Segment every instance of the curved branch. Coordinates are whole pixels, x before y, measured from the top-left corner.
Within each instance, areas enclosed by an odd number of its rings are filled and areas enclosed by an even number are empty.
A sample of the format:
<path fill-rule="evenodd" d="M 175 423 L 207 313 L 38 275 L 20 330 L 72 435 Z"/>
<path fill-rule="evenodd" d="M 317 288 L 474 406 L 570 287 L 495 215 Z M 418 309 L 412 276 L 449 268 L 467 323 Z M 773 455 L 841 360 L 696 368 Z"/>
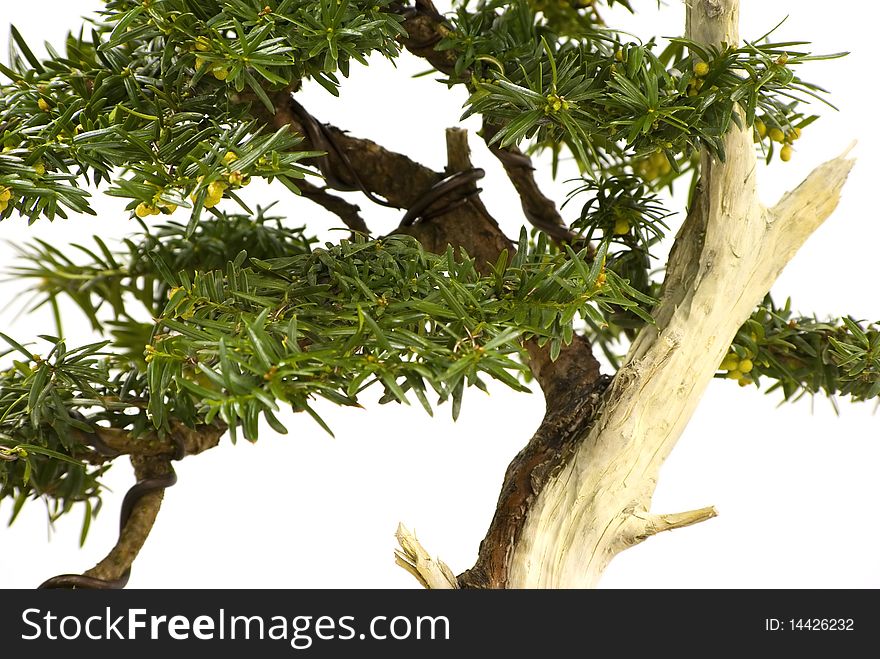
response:
<path fill-rule="evenodd" d="M 346 226 L 353 232 L 369 235 L 370 231 L 360 214 L 360 207 L 328 192 L 324 189 L 314 185 L 304 180 L 300 180 L 296 183 L 301 195 L 339 217 Z"/>
<path fill-rule="evenodd" d="M 576 454 L 536 499 L 511 562 L 508 587 L 593 587 L 613 556 L 635 543 L 647 528 L 636 512 L 649 510 L 661 465 L 675 445 L 740 326 L 766 294 L 778 274 L 808 236 L 832 212 L 853 162 L 840 158 L 820 167 L 802 186 L 770 211 L 758 202 L 755 177 L 756 157 L 750 135 L 735 127 L 724 137 L 726 160 L 721 163 L 706 152 L 702 154 L 700 192 L 673 246 L 660 303 L 653 314 L 656 323 L 640 331 L 598 414 L 598 419 L 581 438 Z M 688 5 L 688 36 L 715 44 L 737 42 L 738 0 L 696 0 Z M 709 514 L 705 511 L 689 516 L 651 518 L 653 523 L 675 527 Z"/>
<path fill-rule="evenodd" d="M 497 130 L 484 122 L 482 136 L 491 153 L 500 161 L 509 179 L 519 195 L 524 215 L 530 224 L 543 231 L 559 242 L 576 242 L 580 237 L 569 229 L 558 210 L 554 201 L 549 198 L 540 190 L 534 175 L 535 169 L 529 156 L 523 153 L 515 146 L 502 147 L 490 142 Z"/>
<path fill-rule="evenodd" d="M 225 423 L 199 424 L 194 429 L 176 420 L 171 420 L 171 432 L 163 437 L 156 430 L 133 438 L 128 430 L 98 426 L 90 433 L 73 429 L 72 433 L 83 446 L 92 447 L 86 452 L 75 455 L 94 464 L 102 464 L 123 455 L 143 457 L 161 457 L 178 459 L 185 455 L 196 455 L 216 446 L 227 429 Z"/>
<path fill-rule="evenodd" d="M 39 587 L 52 589 L 59 588 L 114 589 L 124 588 L 128 581 L 132 564 L 149 536 L 162 503 L 165 488 L 175 485 L 176 476 L 168 458 L 132 456 L 131 460 L 138 482 L 127 493 L 121 508 L 119 538 L 110 553 L 95 566 L 81 575 L 71 574 L 61 575 L 48 579 Z"/>
<path fill-rule="evenodd" d="M 132 505 L 130 514 L 122 527 L 116 544 L 106 557 L 95 566 L 85 572 L 84 576 L 107 581 L 114 581 L 127 576 L 133 563 L 150 534 L 162 503 L 165 489 L 175 481 L 173 468 L 167 459 L 132 456 L 131 461 L 139 484 L 149 483 L 151 488 Z"/>

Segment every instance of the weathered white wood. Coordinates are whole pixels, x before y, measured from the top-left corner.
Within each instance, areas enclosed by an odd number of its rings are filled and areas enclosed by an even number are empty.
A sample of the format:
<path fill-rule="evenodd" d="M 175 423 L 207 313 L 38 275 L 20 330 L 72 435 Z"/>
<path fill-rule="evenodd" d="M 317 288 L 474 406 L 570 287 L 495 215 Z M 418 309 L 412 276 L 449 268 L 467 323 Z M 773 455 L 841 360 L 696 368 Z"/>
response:
<path fill-rule="evenodd" d="M 530 510 L 514 552 L 508 576 L 508 587 L 572 588 L 594 587 L 610 560 L 621 551 L 658 532 L 687 526 L 716 516 L 714 507 L 668 515 L 651 514 L 650 506 L 660 467 L 680 436 L 738 330 L 803 243 L 833 211 L 853 162 L 842 156 L 820 166 L 771 210 L 758 202 L 755 177 L 757 161 L 750 133 L 734 129 L 725 138 L 726 161 L 722 163 L 704 152 L 701 161 L 701 190 L 675 241 L 668 264 L 663 294 L 654 315 L 657 324 L 641 331 L 612 384 L 603 408 L 572 459 L 543 489 Z M 709 44 L 737 44 L 739 0 L 688 0 L 687 33 L 692 39 Z M 406 566 L 428 587 L 445 587 L 448 569 L 423 568 L 407 551 Z M 414 555 L 428 557 L 420 545 Z"/>
<path fill-rule="evenodd" d="M 445 563 L 432 557 L 422 546 L 414 534 L 401 523 L 395 533 L 401 549 L 395 550 L 395 562 L 413 575 L 425 588 L 436 589 L 454 589 L 458 587 L 455 575 Z"/>
<path fill-rule="evenodd" d="M 514 554 L 508 587 L 593 587 L 615 554 L 659 531 L 688 525 L 714 516 L 714 509 L 662 516 L 648 513 L 659 469 L 677 441 L 740 326 L 746 320 L 794 253 L 834 209 L 853 161 L 841 157 L 819 167 L 772 210 L 760 206 L 755 185 L 756 156 L 749 132 L 734 130 L 725 138 L 727 159 L 722 163 L 703 153 L 701 193 L 677 237 L 668 267 L 664 293 L 655 315 L 658 324 L 641 332 L 613 383 L 608 402 L 572 461 L 542 491 L 529 516 Z M 688 7 L 688 35 L 705 43 L 737 43 L 738 0 L 693 0 Z"/>

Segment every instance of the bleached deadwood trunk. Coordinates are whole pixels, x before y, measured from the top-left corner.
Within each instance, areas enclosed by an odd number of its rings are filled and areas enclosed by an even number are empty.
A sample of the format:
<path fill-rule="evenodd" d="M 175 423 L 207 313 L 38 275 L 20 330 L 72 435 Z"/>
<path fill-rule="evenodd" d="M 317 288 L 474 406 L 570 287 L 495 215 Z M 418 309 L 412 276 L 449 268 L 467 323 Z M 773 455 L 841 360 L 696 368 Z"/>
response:
<path fill-rule="evenodd" d="M 614 555 L 660 531 L 686 526 L 715 516 L 713 507 L 667 515 L 651 513 L 651 501 L 661 466 L 679 438 L 738 330 L 803 243 L 833 211 L 853 161 L 841 157 L 819 167 L 773 208 L 765 208 L 758 202 L 755 177 L 757 160 L 750 132 L 733 129 L 725 139 L 726 162 L 702 153 L 700 187 L 693 206 L 676 237 L 670 257 L 661 301 L 653 313 L 657 324 L 641 331 L 605 396 L 594 421 L 577 440 L 573 452 L 537 493 L 510 548 L 502 585 L 511 588 L 533 587 L 552 588 L 593 587 Z M 738 0 L 691 0 L 687 10 L 687 35 L 698 42 L 716 45 L 738 43 Z M 457 587 L 451 571 L 438 561 L 434 561 L 405 528 L 401 527 L 399 561 L 427 587 Z"/>

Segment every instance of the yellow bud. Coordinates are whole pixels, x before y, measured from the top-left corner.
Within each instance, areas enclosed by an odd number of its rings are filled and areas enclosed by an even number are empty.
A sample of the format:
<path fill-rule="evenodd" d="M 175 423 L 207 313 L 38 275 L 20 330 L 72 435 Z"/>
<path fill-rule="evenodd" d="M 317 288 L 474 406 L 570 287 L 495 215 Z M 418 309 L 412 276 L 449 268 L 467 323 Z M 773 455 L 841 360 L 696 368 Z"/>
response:
<path fill-rule="evenodd" d="M 213 181 L 208 187 L 204 203 L 204 208 L 211 208 L 217 205 L 221 200 L 226 189 L 226 184 L 220 181 Z"/>
<path fill-rule="evenodd" d="M 777 127 L 772 127 L 774 128 L 769 129 L 769 135 L 772 140 L 778 142 L 783 142 L 785 138 L 785 134 L 781 129 Z"/>
<path fill-rule="evenodd" d="M 756 120 L 754 125 L 756 131 L 760 138 L 764 138 L 767 134 L 767 129 L 766 125 L 761 119 Z"/>
<path fill-rule="evenodd" d="M 780 159 L 785 162 L 790 161 L 792 154 L 792 148 L 790 144 L 785 144 L 780 150 Z"/>
<path fill-rule="evenodd" d="M 739 370 L 743 373 L 749 373 L 753 368 L 753 362 L 749 359 L 745 359 L 739 362 Z"/>
<path fill-rule="evenodd" d="M 802 129 L 795 126 L 789 134 L 789 136 L 791 140 L 795 140 L 800 138 L 802 133 Z"/>
<path fill-rule="evenodd" d="M 204 52 L 210 50 L 210 42 L 208 38 L 204 36 L 198 36 L 195 41 L 195 46 L 196 50 Z"/>
<path fill-rule="evenodd" d="M 629 222 L 624 218 L 618 218 L 615 222 L 613 229 L 614 235 L 624 235 L 630 232 L 631 226 Z"/>
<path fill-rule="evenodd" d="M 4 203 L 9 201 L 11 197 L 11 190 L 7 187 L 0 187 L 0 202 L 4 202 Z"/>
<path fill-rule="evenodd" d="M 218 80 L 223 81 L 227 79 L 229 72 L 226 67 L 222 65 L 218 67 L 216 66 L 211 70 L 211 74 Z"/>
<path fill-rule="evenodd" d="M 225 155 L 223 156 L 222 161 L 223 165 L 228 165 L 238 159 L 238 156 L 232 151 L 227 151 Z"/>
<path fill-rule="evenodd" d="M 36 174 L 40 176 L 43 176 L 46 172 L 45 166 L 42 162 L 38 162 L 33 165 Z"/>
<path fill-rule="evenodd" d="M 728 372 L 726 376 L 729 379 L 738 380 L 742 378 L 744 374 L 740 371 L 735 369 Z"/>
<path fill-rule="evenodd" d="M 752 380 L 751 379 L 747 377 L 743 377 L 738 380 L 738 384 L 742 387 L 748 386 L 748 385 L 752 384 Z"/>
<path fill-rule="evenodd" d="M 239 171 L 233 171 L 228 175 L 228 179 L 230 184 L 236 186 L 241 186 L 244 178 L 243 174 Z"/>
<path fill-rule="evenodd" d="M 693 68 L 695 76 L 701 77 L 706 76 L 710 69 L 709 65 L 705 62 L 700 61 L 695 63 Z"/>
<path fill-rule="evenodd" d="M 152 214 L 150 206 L 142 201 L 135 209 L 135 213 L 138 218 L 144 218 Z"/>
<path fill-rule="evenodd" d="M 47 101 L 43 98 L 39 98 L 37 103 L 39 108 L 44 112 L 49 112 L 50 108 L 50 107 Z"/>
<path fill-rule="evenodd" d="M 624 55 L 622 49 L 619 49 L 615 52 L 614 59 L 619 62 L 623 62 L 624 60 Z"/>
<path fill-rule="evenodd" d="M 720 370 L 736 370 L 739 363 L 739 359 L 736 354 L 728 353 L 723 360 L 719 366 Z"/>

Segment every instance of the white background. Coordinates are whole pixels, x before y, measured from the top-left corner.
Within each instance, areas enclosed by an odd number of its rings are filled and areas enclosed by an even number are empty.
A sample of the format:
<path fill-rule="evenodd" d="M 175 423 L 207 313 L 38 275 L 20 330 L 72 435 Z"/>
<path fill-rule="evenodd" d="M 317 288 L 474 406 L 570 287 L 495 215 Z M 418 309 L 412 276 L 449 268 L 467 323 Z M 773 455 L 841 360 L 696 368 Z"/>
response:
<path fill-rule="evenodd" d="M 283 438 L 267 432 L 256 445 L 230 443 L 178 465 L 179 484 L 170 491 L 153 533 L 134 568 L 130 587 L 417 587 L 416 581 L 392 563 L 393 533 L 399 520 L 415 528 L 422 542 L 458 572 L 470 567 L 493 512 L 505 466 L 539 423 L 543 409 L 541 394 L 514 394 L 495 386 L 490 396 L 468 391 L 460 420 L 454 425 L 445 406 L 430 420 L 419 407 L 369 405 L 366 411 L 320 408 L 337 433 L 332 440 L 305 416 L 289 418 L 291 434 Z M 714 504 L 722 514 L 708 523 L 658 536 L 614 559 L 601 585 L 606 588 L 751 587 L 880 587 L 877 474 L 880 446 L 874 404 L 840 402 L 839 418 L 822 398 L 777 408 L 779 397 L 716 380 L 661 474 L 653 510 L 669 513 Z M 742 36 L 755 38 L 791 13 L 778 38 L 812 40 L 815 52 L 853 51 L 846 59 L 810 64 L 804 76 L 831 89 L 840 113 L 817 107 L 824 119 L 804 131 L 792 161 L 761 168 L 762 194 L 768 204 L 793 187 L 815 165 L 838 154 L 856 137 L 858 162 L 837 212 L 807 243 L 773 288 L 778 300 L 793 296 L 797 308 L 808 313 L 879 317 L 876 258 L 880 235 L 874 192 L 880 163 L 875 90 L 877 4 L 851 0 L 743 1 Z M 320 90 L 308 89 L 303 97 L 313 114 L 439 169 L 444 165 L 443 127 L 456 125 L 465 91 L 409 76 L 426 68 L 423 62 L 404 55 L 396 68 L 378 61 L 368 74 L 356 67 L 339 103 Z M 31 587 L 55 573 L 85 570 L 99 560 L 115 541 L 118 505 L 132 478 L 129 466 L 120 463 L 105 480 L 112 489 L 84 549 L 78 549 L 79 513 L 61 521 L 49 533 L 42 503 L 29 503 L 13 528 L 0 528 L 0 587 Z M 37 235 L 60 245 L 92 235 L 121 236 L 136 230 L 118 200 L 96 198 L 99 215 L 33 225 L 16 218 L 0 223 L 0 239 L 15 244 Z M 57 43 L 100 3 L 83 0 L 4 3 L 3 20 L 16 24 L 34 46 L 45 39 Z M 523 219 L 513 190 L 478 139 L 471 140 L 476 164 L 487 169 L 484 200 L 512 236 Z M 683 32 L 683 3 L 671 0 L 658 11 L 655 3 L 642 0 L 643 14 L 624 23 L 634 34 L 675 36 Z M 334 220 L 279 188 L 254 187 L 250 202 L 283 200 L 279 208 L 295 225 L 333 226 Z M 4 284 L 0 328 L 24 341 L 52 327 L 45 312 L 13 319 L 22 302 L 8 302 L 21 285 Z M 375 232 L 391 231 L 400 217 L 358 200 Z M 66 316 L 70 344 L 86 339 L 72 312 Z M 560 200 L 569 187 L 541 173 L 547 189 Z M 14 250 L 0 245 L 0 263 L 9 263 Z M 0 515 L 8 517 L 11 505 L 2 503 Z"/>

